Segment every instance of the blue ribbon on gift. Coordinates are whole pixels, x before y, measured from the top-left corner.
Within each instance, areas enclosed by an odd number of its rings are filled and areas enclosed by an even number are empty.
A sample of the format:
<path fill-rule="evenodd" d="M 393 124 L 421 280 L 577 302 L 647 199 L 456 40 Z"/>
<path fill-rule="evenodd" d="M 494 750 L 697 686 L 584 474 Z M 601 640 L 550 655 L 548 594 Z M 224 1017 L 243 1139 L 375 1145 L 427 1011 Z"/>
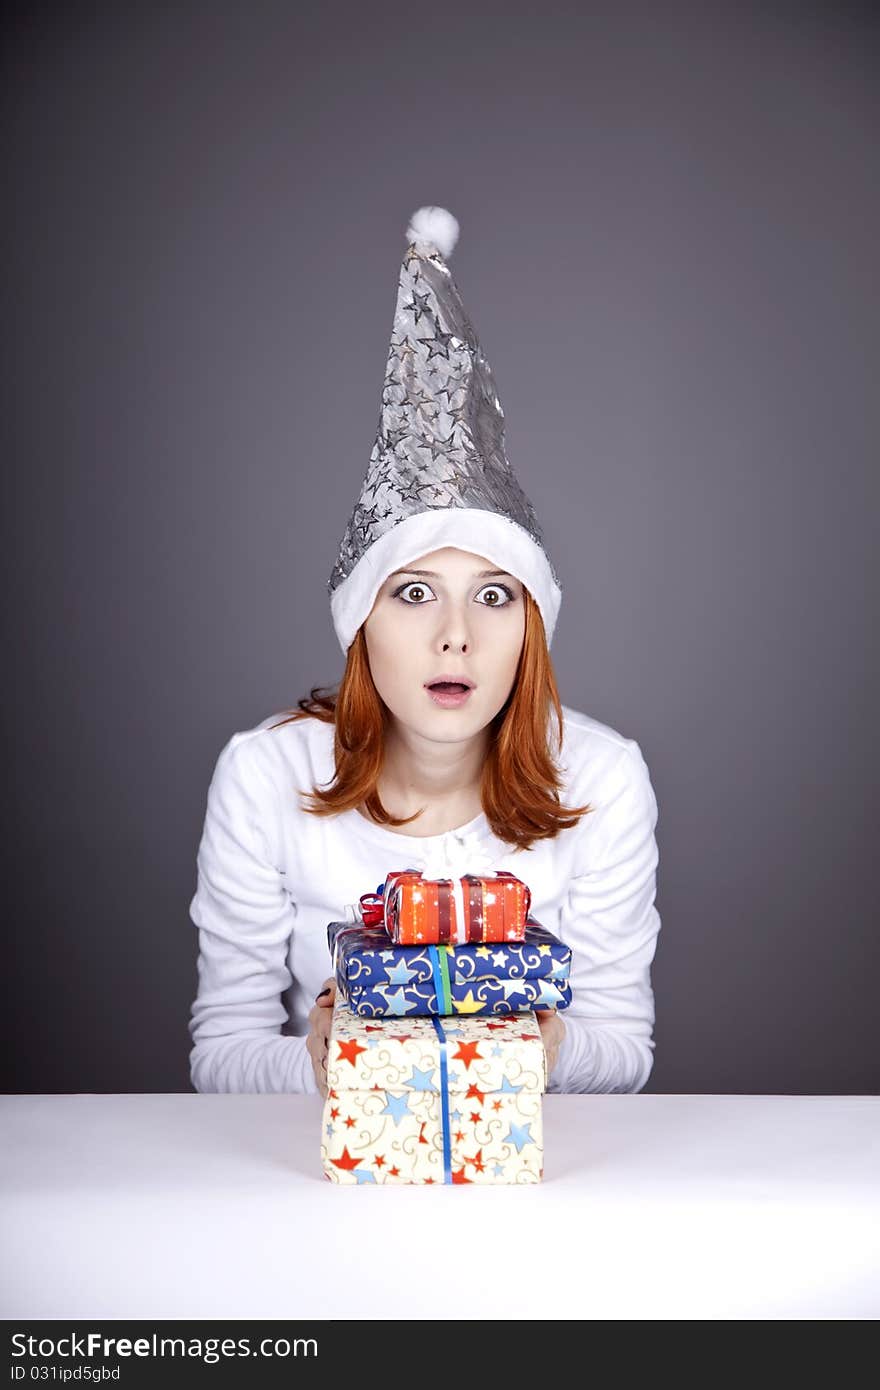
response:
<path fill-rule="evenodd" d="M 443 1151 L 444 1183 L 452 1183 L 451 1156 L 451 1138 L 449 1104 L 448 1059 L 447 1051 L 448 1041 L 444 1030 L 437 1017 L 432 1015 L 432 1022 L 440 1043 L 440 1099 Z"/>

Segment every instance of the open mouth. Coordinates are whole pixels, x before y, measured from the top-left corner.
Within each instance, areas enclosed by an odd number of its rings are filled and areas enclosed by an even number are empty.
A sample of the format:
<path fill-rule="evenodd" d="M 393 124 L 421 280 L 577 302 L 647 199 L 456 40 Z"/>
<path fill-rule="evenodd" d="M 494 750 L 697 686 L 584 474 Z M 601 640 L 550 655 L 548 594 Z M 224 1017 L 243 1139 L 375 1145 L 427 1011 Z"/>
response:
<path fill-rule="evenodd" d="M 426 691 L 434 704 L 449 709 L 461 707 L 467 702 L 472 692 L 472 687 L 463 682 L 441 680 L 426 685 Z"/>

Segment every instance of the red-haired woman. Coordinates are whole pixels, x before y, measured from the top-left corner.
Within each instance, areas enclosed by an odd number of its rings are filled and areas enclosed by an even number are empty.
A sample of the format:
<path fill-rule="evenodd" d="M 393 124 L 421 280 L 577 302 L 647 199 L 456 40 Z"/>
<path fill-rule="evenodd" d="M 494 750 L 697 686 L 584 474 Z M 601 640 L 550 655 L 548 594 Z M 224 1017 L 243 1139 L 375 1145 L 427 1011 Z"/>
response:
<path fill-rule="evenodd" d="M 635 1092 L 644 1086 L 652 1069 L 654 1012 L 650 973 L 660 921 L 655 904 L 657 804 L 640 746 L 609 726 L 561 704 L 549 652 L 562 594 L 532 509 L 504 455 L 501 409 L 490 371 L 446 264 L 458 227 L 444 209 L 422 209 L 409 223 L 377 442 L 329 582 L 332 616 L 347 663 L 336 693 L 313 690 L 286 719 L 275 715 L 230 739 L 216 761 L 198 859 L 198 887 L 189 912 L 199 930 L 198 993 L 191 1012 L 191 1077 L 197 1091 L 326 1092 L 326 1049 L 334 996 L 326 928 L 395 869 L 420 868 L 430 878 L 509 869 L 530 886 L 532 916 L 572 948 L 571 1007 L 538 1013 L 547 1053 L 549 1091 Z"/>

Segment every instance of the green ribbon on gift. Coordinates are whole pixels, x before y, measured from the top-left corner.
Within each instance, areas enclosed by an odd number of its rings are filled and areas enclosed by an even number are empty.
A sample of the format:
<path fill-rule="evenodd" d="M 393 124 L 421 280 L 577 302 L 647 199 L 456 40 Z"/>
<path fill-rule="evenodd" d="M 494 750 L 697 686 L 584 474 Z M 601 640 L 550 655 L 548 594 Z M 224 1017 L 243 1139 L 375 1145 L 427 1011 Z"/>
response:
<path fill-rule="evenodd" d="M 438 1006 L 438 1013 L 446 1015 L 453 1013 L 448 966 L 448 958 L 452 953 L 452 948 L 432 946 L 427 947 L 432 967 L 433 979 Z"/>

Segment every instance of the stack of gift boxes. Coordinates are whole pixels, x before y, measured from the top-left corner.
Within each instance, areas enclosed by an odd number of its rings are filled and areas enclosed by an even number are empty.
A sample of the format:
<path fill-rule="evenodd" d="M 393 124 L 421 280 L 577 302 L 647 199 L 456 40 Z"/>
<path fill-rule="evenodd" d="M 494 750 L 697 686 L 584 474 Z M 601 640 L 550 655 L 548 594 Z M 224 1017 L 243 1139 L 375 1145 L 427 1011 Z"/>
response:
<path fill-rule="evenodd" d="M 325 1177 L 339 1183 L 534 1183 L 543 1177 L 542 1097 L 547 1081 L 544 1047 L 535 1009 L 566 1009 L 570 1002 L 570 949 L 530 916 L 530 888 L 512 873 L 428 880 L 416 869 L 389 874 L 377 893 L 363 895 L 351 921 L 329 923 L 327 935 L 338 983 L 328 1045 L 327 1094 L 322 1119 L 322 1160 Z"/>

